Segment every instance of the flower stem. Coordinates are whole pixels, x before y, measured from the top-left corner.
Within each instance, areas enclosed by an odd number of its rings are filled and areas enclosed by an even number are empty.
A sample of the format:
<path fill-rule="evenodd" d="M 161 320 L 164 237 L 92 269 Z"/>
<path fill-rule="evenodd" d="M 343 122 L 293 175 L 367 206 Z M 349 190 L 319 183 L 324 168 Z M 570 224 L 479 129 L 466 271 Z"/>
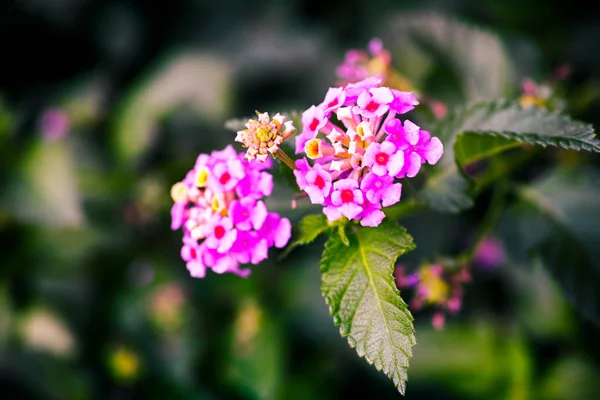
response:
<path fill-rule="evenodd" d="M 282 162 L 286 164 L 290 169 L 295 170 L 298 168 L 295 165 L 293 160 L 292 160 L 280 147 L 274 155 L 275 158 L 279 158 Z"/>

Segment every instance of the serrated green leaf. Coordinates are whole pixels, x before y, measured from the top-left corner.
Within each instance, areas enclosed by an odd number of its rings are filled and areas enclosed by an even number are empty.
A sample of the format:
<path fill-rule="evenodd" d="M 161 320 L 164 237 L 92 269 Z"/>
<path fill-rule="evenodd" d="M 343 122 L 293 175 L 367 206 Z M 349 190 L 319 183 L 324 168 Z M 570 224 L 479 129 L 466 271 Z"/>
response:
<path fill-rule="evenodd" d="M 336 323 L 340 328 L 341 336 L 347 337 L 349 345 L 355 348 L 358 354 L 391 378 L 400 392 L 404 394 L 409 360 L 412 355 L 412 348 L 416 343 L 412 317 L 396 286 L 393 276 L 394 265 L 397 257 L 415 248 L 412 238 L 405 230 L 394 223 L 388 222 L 376 228 L 367 228 L 357 229 L 349 235 L 350 246 L 346 247 L 338 235 L 332 235 L 327 241 L 321 262 L 322 282 L 322 291 Z"/>
<path fill-rule="evenodd" d="M 438 172 L 426 183 L 422 196 L 435 210 L 447 212 L 457 212 L 472 206 L 472 183 L 456 165 L 464 166 L 526 143 L 545 147 L 550 146 L 568 149 L 600 152 L 600 143 L 595 137 L 593 126 L 572 119 L 567 116 L 534 108 L 523 109 L 520 105 L 502 100 L 479 103 L 468 108 L 455 110 L 441 123 L 438 132 L 444 144 L 445 153 L 438 165 Z"/>
<path fill-rule="evenodd" d="M 331 228 L 325 215 L 321 214 L 319 215 L 306 215 L 300 222 L 300 235 L 294 242 L 290 244 L 282 254 L 281 258 L 285 257 L 296 247 L 308 244 L 314 241 L 317 237 Z"/>
<path fill-rule="evenodd" d="M 404 13 L 392 19 L 386 33 L 382 36 L 387 47 L 392 53 L 392 58 L 401 72 L 417 83 L 423 83 L 435 62 L 441 62 L 449 66 L 460 81 L 467 101 L 477 101 L 505 95 L 506 89 L 512 86 L 513 80 L 512 66 L 506 49 L 499 37 L 491 32 L 466 24 L 455 19 L 434 13 Z"/>
<path fill-rule="evenodd" d="M 600 218 L 600 174 L 593 172 L 555 170 L 530 185 L 521 187 L 518 192 L 521 202 L 508 211 L 500 226 L 500 234 L 505 238 L 510 257 L 517 260 L 524 260 L 526 256 L 539 257 L 568 298 L 588 319 L 600 325 L 600 261 L 600 228 L 597 222 Z"/>

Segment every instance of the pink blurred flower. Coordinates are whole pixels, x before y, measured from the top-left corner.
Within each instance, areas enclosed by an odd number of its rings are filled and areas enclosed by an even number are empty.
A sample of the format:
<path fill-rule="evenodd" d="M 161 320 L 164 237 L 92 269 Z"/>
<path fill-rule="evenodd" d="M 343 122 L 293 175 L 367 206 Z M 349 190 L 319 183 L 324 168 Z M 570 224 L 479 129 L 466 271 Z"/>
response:
<path fill-rule="evenodd" d="M 506 257 L 502 243 L 493 236 L 487 236 L 478 244 L 475 250 L 473 260 L 475 264 L 485 269 L 491 269 L 496 268 L 505 263 Z"/>
<path fill-rule="evenodd" d="M 52 141 L 60 139 L 69 131 L 70 125 L 69 118 L 66 112 L 59 108 L 49 108 L 44 111 L 41 117 L 40 124 L 42 135 L 45 140 Z"/>

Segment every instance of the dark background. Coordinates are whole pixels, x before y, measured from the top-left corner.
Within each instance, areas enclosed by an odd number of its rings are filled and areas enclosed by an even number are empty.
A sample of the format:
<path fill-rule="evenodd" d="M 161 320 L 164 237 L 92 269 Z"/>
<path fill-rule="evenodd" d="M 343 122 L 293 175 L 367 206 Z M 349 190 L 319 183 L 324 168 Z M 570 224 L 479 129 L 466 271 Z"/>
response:
<path fill-rule="evenodd" d="M 179 256 L 180 234 L 169 231 L 169 188 L 193 165 L 196 154 L 222 148 L 235 137 L 222 127 L 226 119 L 250 115 L 254 110 L 273 111 L 304 109 L 320 100 L 335 81 L 335 70 L 348 48 L 364 48 L 373 36 L 384 35 L 391 16 L 420 10 L 433 11 L 491 31 L 501 36 L 514 64 L 514 85 L 506 91 L 518 96 L 520 80 L 528 76 L 542 81 L 560 64 L 568 64 L 573 71 L 564 88 L 572 115 L 600 127 L 600 14 L 592 2 L 565 1 L 512 2 L 354 0 L 350 1 L 183 1 L 3 0 L 0 6 L 0 123 L 2 132 L 0 226 L 0 399 L 126 399 L 130 398 L 237 399 L 399 398 L 392 383 L 356 355 L 339 336 L 319 291 L 318 261 L 322 242 L 307 247 L 278 263 L 276 254 L 256 268 L 249 279 L 210 274 L 205 280 L 190 279 Z M 598 329 L 582 319 L 539 267 L 519 268 L 510 265 L 494 271 L 476 271 L 460 316 L 451 318 L 445 331 L 431 330 L 429 313 L 416 315 L 418 344 L 409 374 L 407 399 L 592 399 L 600 396 Z M 422 248 L 405 262 L 416 264 L 420 255 L 459 251 L 483 210 L 477 209 L 459 218 L 432 214 L 405 223 Z M 45 141 L 40 133 L 40 115 L 51 106 L 68 111 L 72 129 L 60 142 Z M 427 90 L 452 105 L 452 79 L 441 64 L 425 85 Z M 289 210 L 292 191 L 279 189 L 269 205 L 295 221 L 308 209 Z M 181 60 L 183 67 L 171 73 L 169 67 Z"/>

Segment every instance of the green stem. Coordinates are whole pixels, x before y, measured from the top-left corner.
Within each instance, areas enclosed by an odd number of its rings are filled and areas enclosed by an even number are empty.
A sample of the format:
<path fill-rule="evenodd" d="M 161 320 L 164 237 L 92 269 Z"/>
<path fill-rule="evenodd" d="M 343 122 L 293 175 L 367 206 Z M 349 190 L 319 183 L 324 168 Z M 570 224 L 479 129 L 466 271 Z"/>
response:
<path fill-rule="evenodd" d="M 297 168 L 295 165 L 293 160 L 292 160 L 280 147 L 274 155 L 275 158 L 278 158 L 292 170 L 296 170 Z"/>

